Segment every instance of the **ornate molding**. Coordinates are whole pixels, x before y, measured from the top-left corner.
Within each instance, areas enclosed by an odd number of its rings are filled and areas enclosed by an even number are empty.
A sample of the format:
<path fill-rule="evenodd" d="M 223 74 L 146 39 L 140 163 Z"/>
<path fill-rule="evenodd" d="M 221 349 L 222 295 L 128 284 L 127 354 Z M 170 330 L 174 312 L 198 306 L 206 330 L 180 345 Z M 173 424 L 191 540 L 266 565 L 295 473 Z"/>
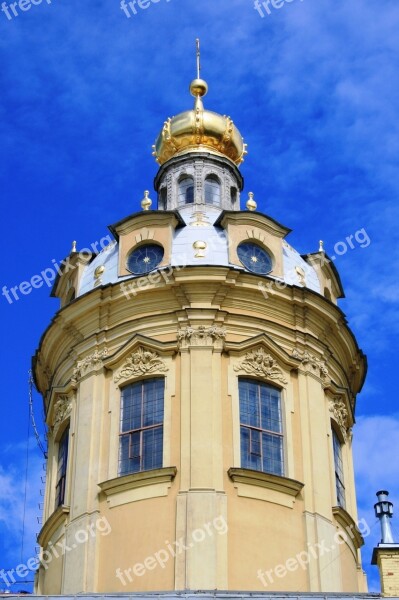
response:
<path fill-rule="evenodd" d="M 97 350 L 92 354 L 86 357 L 82 360 L 78 361 L 73 371 L 71 382 L 75 384 L 85 375 L 90 371 L 95 369 L 99 366 L 102 366 L 102 362 L 108 355 L 108 350 L 109 349 L 105 348 L 101 351 Z"/>
<path fill-rule="evenodd" d="M 317 358 L 312 354 L 307 351 L 301 352 L 296 348 L 294 348 L 292 354 L 293 357 L 301 361 L 302 364 L 306 371 L 310 372 L 320 377 L 324 385 L 329 385 L 331 382 L 331 380 L 326 362 Z"/>
<path fill-rule="evenodd" d="M 347 408 L 345 403 L 341 397 L 336 397 L 329 400 L 329 409 L 333 416 L 339 427 L 345 442 L 348 440 L 349 426 L 349 416 Z"/>
<path fill-rule="evenodd" d="M 256 375 L 271 380 L 276 380 L 283 384 L 287 384 L 288 382 L 282 370 L 275 359 L 269 354 L 267 354 L 263 348 L 259 348 L 246 354 L 244 360 L 238 365 L 234 367 L 234 371 L 243 371 L 249 374 Z"/>
<path fill-rule="evenodd" d="M 302 482 L 285 477 L 253 470 L 240 468 L 230 468 L 227 473 L 234 483 L 242 483 L 267 488 L 286 494 L 295 498 L 298 496 L 304 486 Z"/>
<path fill-rule="evenodd" d="M 55 404 L 53 415 L 53 427 L 56 428 L 70 415 L 72 408 L 72 402 L 70 397 L 65 395 L 61 395 L 63 396 L 59 396 Z"/>
<path fill-rule="evenodd" d="M 125 361 L 119 372 L 114 378 L 115 383 L 118 383 L 121 379 L 125 379 L 136 376 L 151 374 L 156 372 L 161 373 L 168 371 L 168 369 L 165 364 L 160 358 L 158 353 L 151 351 L 140 346 L 137 351 L 131 354 Z"/>
<path fill-rule="evenodd" d="M 181 329 L 177 332 L 177 338 L 180 347 L 186 348 L 190 346 L 210 346 L 214 345 L 215 347 L 222 348 L 227 334 L 226 330 L 223 328 L 215 326 L 200 326 L 196 328 L 188 327 Z"/>

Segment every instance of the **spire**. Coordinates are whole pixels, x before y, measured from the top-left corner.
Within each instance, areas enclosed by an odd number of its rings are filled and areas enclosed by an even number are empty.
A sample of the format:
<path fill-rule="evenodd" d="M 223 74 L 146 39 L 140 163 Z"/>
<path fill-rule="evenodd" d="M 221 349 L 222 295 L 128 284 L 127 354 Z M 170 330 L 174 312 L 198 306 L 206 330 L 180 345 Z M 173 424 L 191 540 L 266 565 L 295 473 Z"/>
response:
<path fill-rule="evenodd" d="M 201 77 L 201 62 L 200 41 L 198 37 L 196 40 L 196 52 L 197 74 L 197 78 L 192 81 L 190 85 L 190 90 L 191 94 L 195 97 L 195 110 L 203 110 L 203 103 L 201 98 L 207 94 L 208 90 L 208 86 L 206 82 Z"/>
<path fill-rule="evenodd" d="M 197 79 L 200 79 L 201 64 L 200 61 L 200 41 L 198 37 L 196 40 L 197 58 Z"/>

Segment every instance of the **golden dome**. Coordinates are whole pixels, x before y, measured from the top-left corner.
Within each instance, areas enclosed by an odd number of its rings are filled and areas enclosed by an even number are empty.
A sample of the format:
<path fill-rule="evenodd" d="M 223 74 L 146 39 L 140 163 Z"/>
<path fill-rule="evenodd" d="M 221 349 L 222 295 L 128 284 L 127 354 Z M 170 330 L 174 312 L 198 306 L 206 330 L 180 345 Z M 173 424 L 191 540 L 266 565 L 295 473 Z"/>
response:
<path fill-rule="evenodd" d="M 242 136 L 230 117 L 221 115 L 204 109 L 202 98 L 208 92 L 208 86 L 206 82 L 198 77 L 190 85 L 190 92 L 195 98 L 194 109 L 181 113 L 174 117 L 167 120 L 153 147 L 153 154 L 160 165 L 174 157 L 189 152 L 209 152 L 226 157 L 238 166 L 243 161 L 246 149 Z"/>

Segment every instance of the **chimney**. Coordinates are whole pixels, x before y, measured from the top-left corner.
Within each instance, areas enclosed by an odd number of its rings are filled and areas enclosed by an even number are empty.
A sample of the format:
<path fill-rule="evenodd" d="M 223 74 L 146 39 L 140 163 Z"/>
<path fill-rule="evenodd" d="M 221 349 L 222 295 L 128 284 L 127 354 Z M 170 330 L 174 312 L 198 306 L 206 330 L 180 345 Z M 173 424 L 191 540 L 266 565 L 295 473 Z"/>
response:
<path fill-rule="evenodd" d="M 376 517 L 379 519 L 381 527 L 381 542 L 374 548 L 372 558 L 372 564 L 378 566 L 380 572 L 381 590 L 383 596 L 388 597 L 399 597 L 399 544 L 395 543 L 393 538 L 390 521 L 393 515 L 393 504 L 388 500 L 389 492 L 380 490 L 377 494 L 378 501 L 374 506 Z"/>

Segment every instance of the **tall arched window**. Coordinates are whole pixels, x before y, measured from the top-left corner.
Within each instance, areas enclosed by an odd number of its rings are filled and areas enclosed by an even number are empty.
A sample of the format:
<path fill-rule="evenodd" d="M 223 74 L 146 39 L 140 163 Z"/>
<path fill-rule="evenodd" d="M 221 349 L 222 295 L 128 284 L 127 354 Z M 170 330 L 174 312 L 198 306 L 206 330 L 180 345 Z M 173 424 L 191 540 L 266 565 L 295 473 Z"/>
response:
<path fill-rule="evenodd" d="M 167 202 L 167 188 L 165 187 L 160 189 L 158 200 L 158 209 L 161 210 L 166 210 Z"/>
<path fill-rule="evenodd" d="M 342 444 L 336 432 L 333 427 L 332 432 L 333 444 L 334 462 L 335 476 L 336 486 L 337 504 L 343 508 L 345 508 L 345 495 L 344 476 L 343 469 L 342 448 Z"/>
<path fill-rule="evenodd" d="M 179 194 L 178 192 L 179 200 L 179 204 L 182 205 L 186 204 L 190 204 L 194 202 L 194 181 L 192 177 L 188 176 L 184 176 L 179 182 Z"/>
<path fill-rule="evenodd" d="M 164 410 L 164 390 L 165 384 L 163 378 L 154 378 L 136 382 L 123 388 L 121 396 L 120 431 L 119 475 L 124 475 L 152 469 L 162 468 L 163 464 L 163 432 Z"/>
<path fill-rule="evenodd" d="M 233 206 L 235 206 L 237 201 L 238 194 L 237 192 L 237 188 L 233 187 L 230 188 L 231 198 L 231 202 Z"/>
<path fill-rule="evenodd" d="M 239 378 L 239 387 L 241 446 L 241 467 L 284 476 L 283 430 L 282 423 L 281 394 L 279 390 L 265 383 L 250 379 Z"/>
<path fill-rule="evenodd" d="M 205 203 L 214 205 L 219 206 L 221 198 L 221 187 L 219 179 L 214 175 L 209 175 L 205 180 Z"/>
<path fill-rule="evenodd" d="M 57 473 L 56 484 L 56 492 L 55 509 L 63 505 L 65 500 L 66 479 L 68 458 L 69 432 L 69 425 L 63 433 L 58 445 Z"/>

